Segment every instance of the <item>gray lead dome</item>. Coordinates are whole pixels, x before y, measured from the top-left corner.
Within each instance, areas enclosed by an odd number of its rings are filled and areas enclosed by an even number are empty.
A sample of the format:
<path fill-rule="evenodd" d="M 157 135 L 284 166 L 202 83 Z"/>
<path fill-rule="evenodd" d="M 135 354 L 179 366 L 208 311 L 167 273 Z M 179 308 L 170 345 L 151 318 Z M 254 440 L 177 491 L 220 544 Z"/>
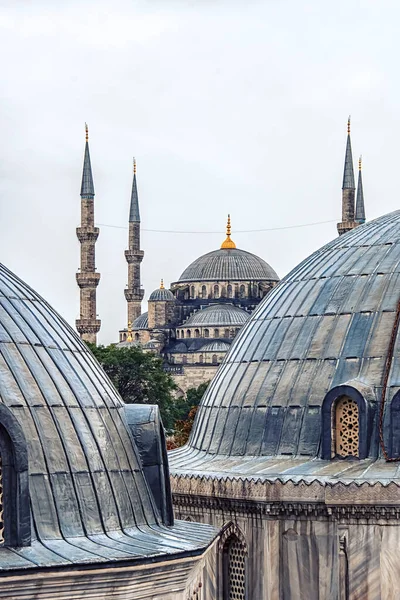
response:
<path fill-rule="evenodd" d="M 232 344 L 230 352 L 203 398 L 187 450 L 196 449 L 206 453 L 237 456 L 252 455 L 300 455 L 312 457 L 321 456 L 325 445 L 323 413 L 324 400 L 340 393 L 350 393 L 360 401 L 360 452 L 360 456 L 379 456 L 379 416 L 378 411 L 388 349 L 393 330 L 400 293 L 400 210 L 361 226 L 329 243 L 306 259 L 279 283 L 263 301 Z M 383 433 L 387 451 L 399 455 L 400 425 L 400 395 L 395 396 L 400 386 L 399 336 L 397 336 L 386 396 Z M 330 416 L 327 412 L 325 436 L 331 427 Z M 328 446 L 326 457 L 331 454 Z"/>
<path fill-rule="evenodd" d="M 220 281 L 237 281 L 262 280 L 279 281 L 278 276 L 271 266 L 262 259 L 255 255 L 240 249 L 223 249 L 221 248 L 201 256 L 188 266 L 179 278 L 179 282 Z"/>

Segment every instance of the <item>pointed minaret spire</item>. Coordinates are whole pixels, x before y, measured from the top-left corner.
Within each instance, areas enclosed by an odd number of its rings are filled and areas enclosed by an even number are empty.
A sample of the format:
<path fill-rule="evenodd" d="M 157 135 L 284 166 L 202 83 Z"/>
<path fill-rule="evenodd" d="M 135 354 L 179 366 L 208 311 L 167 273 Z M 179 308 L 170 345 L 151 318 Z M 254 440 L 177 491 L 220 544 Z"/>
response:
<path fill-rule="evenodd" d="M 80 317 L 76 322 L 76 327 L 82 339 L 96 345 L 98 331 L 100 330 L 101 322 L 97 317 L 96 302 L 96 291 L 101 275 L 96 271 L 95 262 L 95 244 L 99 234 L 99 229 L 94 226 L 94 189 L 90 158 L 88 139 L 88 127 L 85 123 L 85 134 L 86 139 L 81 189 L 81 226 L 76 229 L 77 236 L 81 246 L 80 269 L 76 275 L 77 283 L 80 289 Z"/>
<path fill-rule="evenodd" d="M 357 190 L 355 219 L 357 224 L 361 224 L 365 223 L 366 218 L 365 217 L 365 210 L 363 190 L 362 175 L 362 156 L 360 156 L 359 161 L 359 169 Z"/>
<path fill-rule="evenodd" d="M 81 198 L 94 198 L 95 193 L 94 188 L 92 172 L 91 165 L 88 138 L 88 126 L 85 122 L 85 134 L 86 139 L 85 148 L 83 170 L 82 176 L 81 191 Z"/>
<path fill-rule="evenodd" d="M 144 296 L 144 291 L 141 287 L 141 283 L 140 266 L 144 256 L 144 252 L 140 248 L 140 236 L 141 230 L 139 205 L 136 176 L 136 161 L 134 158 L 133 163 L 133 178 L 129 218 L 129 239 L 128 250 L 125 251 L 125 257 L 128 264 L 128 284 L 124 292 L 127 303 L 128 322 L 133 323 L 141 314 L 141 303 Z"/>
<path fill-rule="evenodd" d="M 343 234 L 357 226 L 354 218 L 355 216 L 355 183 L 354 174 L 352 153 L 350 131 L 350 116 L 347 123 L 347 138 L 344 169 L 342 191 L 342 222 L 337 225 L 339 235 Z"/>
<path fill-rule="evenodd" d="M 133 178 L 130 207 L 129 222 L 135 222 L 140 223 L 140 216 L 138 196 L 137 188 L 136 175 L 136 160 L 134 157 L 133 162 Z"/>

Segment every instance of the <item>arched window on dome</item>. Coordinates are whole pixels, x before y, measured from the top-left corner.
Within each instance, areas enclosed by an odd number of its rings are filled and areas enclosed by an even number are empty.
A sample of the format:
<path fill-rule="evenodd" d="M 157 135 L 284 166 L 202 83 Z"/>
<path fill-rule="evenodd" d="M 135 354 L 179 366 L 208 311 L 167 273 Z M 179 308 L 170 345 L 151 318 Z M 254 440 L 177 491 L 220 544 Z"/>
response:
<path fill-rule="evenodd" d="M 207 338 L 209 337 L 209 329 L 205 328 L 207 329 L 204 329 L 204 337 Z"/>
<path fill-rule="evenodd" d="M 225 329 L 224 332 L 224 336 L 225 338 L 229 338 L 229 329 Z"/>
<path fill-rule="evenodd" d="M 245 298 L 246 294 L 246 289 L 244 285 L 241 285 L 240 288 L 239 292 L 240 298 Z"/>
<path fill-rule="evenodd" d="M 140 338 L 139 333 L 135 333 L 135 341 L 139 341 Z"/>
<path fill-rule="evenodd" d="M 30 507 L 28 473 L 28 457 L 25 436 L 19 423 L 9 409 L 4 405 L 0 403 L 0 546 L 18 547 L 30 545 L 31 540 L 30 521 Z"/>
<path fill-rule="evenodd" d="M 330 390 L 326 395 L 322 404 L 322 435 L 321 454 L 322 458 L 327 459 L 336 457 L 343 458 L 351 457 L 363 459 L 368 456 L 371 439 L 372 408 L 375 404 L 374 393 L 369 387 L 355 380 L 354 385 L 340 385 Z"/>
<path fill-rule="evenodd" d="M 218 285 L 214 285 L 214 298 L 219 298 L 220 296 L 219 287 Z"/>
<path fill-rule="evenodd" d="M 232 285 L 229 284 L 227 287 L 227 296 L 228 298 L 232 298 L 233 296 L 233 290 Z"/>
<path fill-rule="evenodd" d="M 212 364 L 218 364 L 218 359 L 216 354 L 213 354 L 212 359 Z"/>
<path fill-rule="evenodd" d="M 222 576 L 223 600 L 247 600 L 247 547 L 243 536 L 237 526 L 231 523 L 223 528 L 219 544 L 219 550 L 222 556 Z"/>
<path fill-rule="evenodd" d="M 207 297 L 207 289 L 205 285 L 203 285 L 201 289 L 201 295 L 203 299 L 206 299 Z"/>
<path fill-rule="evenodd" d="M 183 338 L 185 337 L 184 330 L 181 330 L 180 337 Z"/>
<path fill-rule="evenodd" d="M 199 358 L 199 362 L 202 363 L 203 363 L 203 354 L 200 354 Z"/>
<path fill-rule="evenodd" d="M 126 341 L 127 337 L 127 335 L 125 332 L 122 337 L 124 339 L 121 341 Z"/>
<path fill-rule="evenodd" d="M 195 288 L 196 287 L 192 286 L 190 288 L 190 298 L 193 298 L 191 299 L 195 298 Z"/>
<path fill-rule="evenodd" d="M 219 330 L 220 329 L 216 328 L 214 330 L 214 337 L 217 338 L 219 337 Z"/>
<path fill-rule="evenodd" d="M 188 329 L 186 333 L 186 337 L 189 338 L 191 338 L 191 331 Z"/>
<path fill-rule="evenodd" d="M 199 338 L 200 336 L 200 331 L 199 329 L 195 329 L 194 333 L 195 337 L 195 338 Z"/>

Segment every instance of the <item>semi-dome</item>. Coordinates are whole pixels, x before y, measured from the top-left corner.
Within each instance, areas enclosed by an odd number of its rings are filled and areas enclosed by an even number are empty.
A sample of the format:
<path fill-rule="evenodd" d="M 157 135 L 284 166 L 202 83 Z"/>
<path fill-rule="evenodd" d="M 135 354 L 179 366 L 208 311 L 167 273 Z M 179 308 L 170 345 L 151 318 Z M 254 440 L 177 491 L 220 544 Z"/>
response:
<path fill-rule="evenodd" d="M 199 326 L 203 327 L 212 326 L 241 326 L 249 319 L 249 314 L 242 309 L 230 304 L 213 304 L 201 310 L 196 311 L 181 327 L 183 328 L 190 327 L 195 327 Z"/>
<path fill-rule="evenodd" d="M 189 543 L 190 533 L 183 536 L 176 530 L 165 536 L 165 527 L 160 528 L 160 517 L 146 481 L 135 445 L 127 423 L 128 415 L 134 416 L 135 407 L 126 407 L 108 378 L 90 351 L 71 328 L 40 296 L 0 264 L 0 450 L 2 461 L 2 519 L 11 538 L 5 545 L 18 546 L 15 552 L 0 547 L 0 569 L 71 565 L 77 563 L 129 560 L 187 550 L 190 544 L 194 550 L 197 542 Z"/>
<path fill-rule="evenodd" d="M 203 346 L 200 348 L 201 352 L 227 352 L 230 348 L 230 344 L 227 343 L 221 340 L 214 340 L 211 342 L 207 343 Z"/>
<path fill-rule="evenodd" d="M 287 456 L 331 458 L 336 435 L 333 424 L 332 410 L 340 398 L 350 398 L 358 416 L 352 426 L 355 432 L 351 443 L 357 445 L 356 456 L 373 458 L 383 454 L 400 457 L 400 350 L 398 330 L 400 303 L 400 210 L 360 226 L 327 244 L 305 260 L 283 279 L 263 301 L 240 332 L 202 401 L 189 444 L 177 457 L 174 464 L 189 464 L 185 452 L 191 451 L 234 456 Z M 387 388 L 382 400 L 382 386 L 387 379 Z M 379 411 L 382 401 L 383 407 L 381 427 Z M 385 448 L 378 447 L 381 434 Z M 275 469 L 290 468 L 275 465 Z"/>
<path fill-rule="evenodd" d="M 279 281 L 279 277 L 270 265 L 259 257 L 249 252 L 236 248 L 220 248 L 220 249 L 210 252 L 198 258 L 187 267 L 181 275 L 178 283 L 187 282 L 214 281 L 271 281 L 275 282 Z"/>
<path fill-rule="evenodd" d="M 139 330 L 148 329 L 148 312 L 144 312 L 146 313 L 143 313 L 133 321 L 132 325 L 132 329 L 135 330 Z"/>

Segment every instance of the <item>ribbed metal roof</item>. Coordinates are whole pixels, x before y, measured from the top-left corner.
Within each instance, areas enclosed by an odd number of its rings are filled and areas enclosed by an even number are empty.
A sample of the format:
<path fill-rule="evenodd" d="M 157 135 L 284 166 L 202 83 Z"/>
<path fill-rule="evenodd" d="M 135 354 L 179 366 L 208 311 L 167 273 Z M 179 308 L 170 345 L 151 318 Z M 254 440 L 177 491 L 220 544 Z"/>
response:
<path fill-rule="evenodd" d="M 211 342 L 210 342 L 201 347 L 201 352 L 225 352 L 229 350 L 231 345 L 221 340 L 216 340 Z"/>
<path fill-rule="evenodd" d="M 241 326 L 249 319 L 249 314 L 245 311 L 233 305 L 225 304 L 215 304 L 195 312 L 186 322 L 181 325 L 182 328 L 190 327 L 203 326 Z"/>
<path fill-rule="evenodd" d="M 361 393 L 372 408 L 379 401 L 386 358 L 400 293 L 400 210 L 365 224 L 332 241 L 305 260 L 280 282 L 261 303 L 234 341 L 228 354 L 201 403 L 187 452 L 201 451 L 209 455 L 294 455 L 317 456 L 321 445 L 321 405 L 328 391 L 338 386 L 346 385 L 370 391 Z M 386 446 L 390 448 L 390 402 L 400 387 L 400 345 L 397 337 L 386 397 L 384 432 Z M 376 417 L 367 436 L 368 454 L 373 457 L 379 455 Z"/>
<path fill-rule="evenodd" d="M 161 301 L 174 302 L 176 301 L 175 297 L 170 290 L 169 290 L 165 288 L 161 288 L 153 291 L 149 297 L 149 301 Z"/>
<path fill-rule="evenodd" d="M 186 530 L 179 524 L 169 530 L 161 526 L 130 434 L 123 416 L 124 405 L 115 389 L 89 350 L 67 323 L 37 294 L 2 265 L 0 265 L 0 407 L 4 426 L 4 413 L 18 423 L 23 434 L 17 438 L 21 448 L 26 440 L 30 493 L 23 503 L 31 510 L 33 542 L 31 546 L 10 550 L 0 548 L 0 570 L 44 566 L 69 566 L 75 563 L 106 563 L 114 561 L 144 559 L 182 551 L 192 552 L 204 544 L 204 540 L 211 533 L 199 525 Z"/>
<path fill-rule="evenodd" d="M 132 325 L 132 329 L 137 330 L 149 329 L 148 328 L 148 312 L 144 312 L 146 313 L 142 313 L 137 319 L 136 318 Z"/>
<path fill-rule="evenodd" d="M 261 281 L 279 281 L 279 277 L 269 264 L 258 256 L 237 248 L 235 249 L 219 249 L 206 254 L 200 257 L 187 267 L 180 277 L 178 282 L 219 281 L 246 281 L 250 280 Z"/>

